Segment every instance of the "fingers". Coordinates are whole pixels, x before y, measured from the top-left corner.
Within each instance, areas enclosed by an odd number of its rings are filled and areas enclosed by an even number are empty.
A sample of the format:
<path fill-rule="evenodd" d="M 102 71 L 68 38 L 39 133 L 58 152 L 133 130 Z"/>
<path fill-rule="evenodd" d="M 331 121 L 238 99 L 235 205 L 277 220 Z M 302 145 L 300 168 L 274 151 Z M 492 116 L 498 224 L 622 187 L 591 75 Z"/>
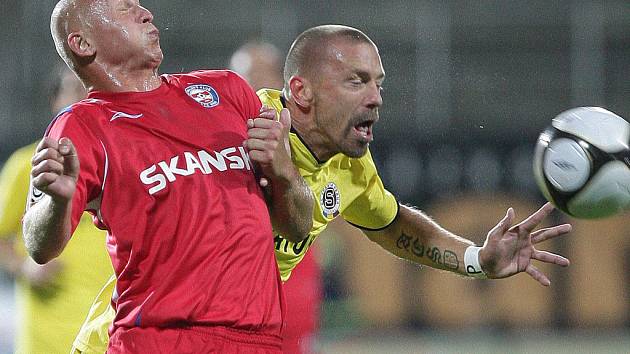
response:
<path fill-rule="evenodd" d="M 501 219 L 497 225 L 490 231 L 490 234 L 494 234 L 503 235 L 508 231 L 513 222 L 514 218 L 514 212 L 513 208 L 509 207 L 506 213 L 506 214 L 503 219 Z"/>
<path fill-rule="evenodd" d="M 572 226 L 569 224 L 558 225 L 553 227 L 545 228 L 536 231 L 531 234 L 531 240 L 532 244 L 536 244 L 568 233 L 572 230 Z"/>
<path fill-rule="evenodd" d="M 258 150 L 259 151 L 266 152 L 273 155 L 273 152 L 279 143 L 278 141 L 274 140 L 251 139 L 247 139 L 244 143 L 244 147 L 251 153 Z"/>
<path fill-rule="evenodd" d="M 259 164 L 263 167 L 267 164 L 271 163 L 273 159 L 274 155 L 272 150 L 268 149 L 257 148 L 258 144 L 253 143 L 254 147 L 249 147 L 252 144 L 248 144 L 248 149 L 248 154 L 251 160 Z M 265 145 L 262 142 L 261 145 Z"/>
<path fill-rule="evenodd" d="M 36 177 L 43 173 L 51 173 L 59 175 L 64 173 L 63 159 L 61 163 L 55 159 L 44 159 L 32 168 L 31 173 L 32 177 Z"/>
<path fill-rule="evenodd" d="M 267 122 L 271 123 L 274 122 L 278 122 L 277 117 L 277 112 L 275 109 L 264 106 L 262 106 L 259 111 L 258 116 L 248 119 L 247 123 L 248 129 L 255 127 L 254 122 L 261 124 L 265 124 L 261 122 Z"/>
<path fill-rule="evenodd" d="M 76 150 L 70 139 L 64 137 L 59 140 L 59 149 L 60 153 L 64 156 L 64 174 L 74 177 L 78 177 L 80 167 L 78 155 Z"/>
<path fill-rule="evenodd" d="M 56 148 L 46 147 L 41 150 L 36 152 L 32 158 L 31 162 L 32 166 L 36 166 L 43 161 L 48 160 L 52 160 L 58 162 L 59 164 L 63 164 L 63 157 Z"/>
<path fill-rule="evenodd" d="M 56 139 L 48 137 L 44 137 L 39 143 L 37 146 L 36 151 L 37 152 L 44 149 L 48 148 L 52 148 L 56 150 L 58 147 L 58 142 Z"/>
<path fill-rule="evenodd" d="M 38 189 L 45 191 L 49 185 L 55 182 L 60 175 L 68 175 L 73 177 L 77 177 L 79 172 L 79 160 L 75 149 L 69 138 L 62 138 L 58 141 L 49 137 L 45 137 L 38 145 L 36 152 L 31 161 L 33 167 L 31 173 L 33 180 L 33 185 Z"/>
<path fill-rule="evenodd" d="M 547 276 L 539 270 L 534 266 L 530 264 L 526 269 L 525 272 L 530 275 L 533 279 L 537 280 L 541 285 L 545 286 L 549 286 L 551 283 Z"/>
<path fill-rule="evenodd" d="M 279 176 L 286 174 L 287 167 L 290 166 L 290 148 L 288 140 L 288 134 L 291 122 L 288 110 L 284 109 L 280 112 L 278 120 L 278 113 L 275 109 L 262 106 L 258 116 L 247 121 L 247 130 L 248 138 L 243 145 L 248 151 L 249 156 L 251 160 L 255 165 L 260 167 L 260 175 L 259 183 L 261 187 L 265 187 L 269 185 L 272 180 Z"/>
<path fill-rule="evenodd" d="M 535 229 L 537 225 L 541 223 L 542 221 L 554 208 L 553 204 L 549 203 L 545 203 L 542 207 L 520 223 L 512 227 L 510 230 L 516 232 L 520 229 L 521 230 L 526 231 L 526 233 L 531 233 Z"/>
<path fill-rule="evenodd" d="M 273 153 L 283 139 L 283 126 L 281 122 L 270 119 L 258 117 L 260 118 L 249 119 L 247 123 L 248 129 L 248 138 L 244 143 L 244 147 L 248 149 L 251 159 L 262 163 L 269 162 L 273 159 Z"/>
<path fill-rule="evenodd" d="M 541 251 L 535 250 L 532 255 L 532 259 L 535 259 L 542 262 L 559 265 L 565 267 L 570 265 L 570 261 L 566 258 L 562 256 L 549 252 L 545 251 Z"/>
<path fill-rule="evenodd" d="M 291 127 L 291 118 L 289 110 L 287 108 L 283 108 L 280 112 L 280 118 L 279 120 L 283 127 L 285 131 L 289 131 Z"/>
<path fill-rule="evenodd" d="M 57 141 L 46 136 L 39 144 L 31 161 L 33 166 L 35 166 L 45 160 L 54 160 L 62 164 L 64 163 L 64 156 L 77 156 L 76 149 L 75 149 L 70 139 L 64 137 Z"/>
<path fill-rule="evenodd" d="M 59 176 L 60 175 L 55 173 L 49 172 L 45 172 L 33 177 L 32 182 L 32 183 L 34 187 L 41 191 L 46 191 L 48 186 L 55 182 Z"/>
<path fill-rule="evenodd" d="M 31 174 L 33 178 L 33 185 L 40 190 L 45 190 L 47 186 L 54 182 L 59 175 L 63 173 L 63 163 L 64 159 L 59 150 L 59 145 L 57 140 L 47 137 L 46 137 L 41 140 L 36 149 L 36 152 L 31 161 L 32 165 Z"/>
<path fill-rule="evenodd" d="M 252 120 L 252 126 L 248 125 L 248 137 L 258 139 L 271 139 L 278 140 L 284 135 L 283 130 L 282 124 L 276 121 L 266 120 L 259 118 Z"/>

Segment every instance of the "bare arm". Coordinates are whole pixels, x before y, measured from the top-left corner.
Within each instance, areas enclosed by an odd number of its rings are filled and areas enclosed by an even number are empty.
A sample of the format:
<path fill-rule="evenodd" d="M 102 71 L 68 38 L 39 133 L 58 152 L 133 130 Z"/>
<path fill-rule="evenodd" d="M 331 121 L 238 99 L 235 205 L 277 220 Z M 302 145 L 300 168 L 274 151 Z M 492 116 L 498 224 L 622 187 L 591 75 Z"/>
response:
<path fill-rule="evenodd" d="M 23 233 L 26 249 L 35 262 L 41 264 L 46 263 L 60 254 L 69 240 L 71 235 L 72 198 L 74 194 L 79 171 L 79 161 L 75 150 L 70 140 L 62 137 L 58 142 L 50 138 L 44 138 L 38 146 L 32 161 L 32 187 L 46 194 L 38 202 L 30 202 L 23 220 Z"/>
<path fill-rule="evenodd" d="M 544 262 L 567 266 L 570 262 L 564 257 L 535 249 L 534 245 L 545 240 L 568 233 L 571 229 L 571 225 L 565 224 L 539 230 L 534 232 L 535 228 L 553 208 L 549 203 L 517 225 L 512 226 L 514 219 L 514 211 L 510 208 L 503 219 L 489 232 L 479 255 L 479 261 L 483 270 L 489 278 L 504 278 L 522 272 L 526 272 L 543 285 L 550 285 L 549 279 L 530 262 L 534 259 Z M 406 206 L 401 206 L 397 220 L 383 231 L 365 231 L 367 236 L 382 247 L 395 255 L 413 262 L 462 274 L 467 274 L 464 259 L 465 250 L 474 242 L 453 234 L 441 227 L 422 212 Z"/>
<path fill-rule="evenodd" d="M 422 212 L 407 206 L 401 205 L 397 219 L 388 227 L 379 231 L 364 231 L 369 238 L 391 253 L 401 258 L 420 264 L 464 274 L 463 259 L 466 248 L 474 244 L 473 242 L 453 234 L 443 228 Z"/>
<path fill-rule="evenodd" d="M 289 110 L 283 109 L 280 114 L 280 121 L 275 120 L 275 110 L 262 107 L 259 117 L 248 121 L 248 132 L 249 138 L 246 142 L 250 157 L 260 168 L 264 177 L 260 180 L 261 186 L 265 188 L 269 194 L 268 205 L 274 230 L 290 241 L 299 242 L 307 237 L 312 226 L 312 216 L 314 201 L 312 192 L 291 161 L 288 137 L 291 124 Z"/>

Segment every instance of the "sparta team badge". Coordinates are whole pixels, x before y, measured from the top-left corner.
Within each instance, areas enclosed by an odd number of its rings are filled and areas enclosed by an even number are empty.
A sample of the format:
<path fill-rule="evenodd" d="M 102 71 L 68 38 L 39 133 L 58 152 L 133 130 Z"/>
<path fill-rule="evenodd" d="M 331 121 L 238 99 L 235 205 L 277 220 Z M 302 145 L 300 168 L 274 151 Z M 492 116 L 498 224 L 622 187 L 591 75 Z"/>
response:
<path fill-rule="evenodd" d="M 185 92 L 192 98 L 205 108 L 211 108 L 217 106 L 219 103 L 219 97 L 215 89 L 208 85 L 204 84 L 197 84 L 186 87 Z"/>
<path fill-rule="evenodd" d="M 336 185 L 330 181 L 322 191 L 320 195 L 320 203 L 322 211 L 324 217 L 330 220 L 334 218 L 339 214 L 340 200 L 340 196 L 339 191 Z"/>

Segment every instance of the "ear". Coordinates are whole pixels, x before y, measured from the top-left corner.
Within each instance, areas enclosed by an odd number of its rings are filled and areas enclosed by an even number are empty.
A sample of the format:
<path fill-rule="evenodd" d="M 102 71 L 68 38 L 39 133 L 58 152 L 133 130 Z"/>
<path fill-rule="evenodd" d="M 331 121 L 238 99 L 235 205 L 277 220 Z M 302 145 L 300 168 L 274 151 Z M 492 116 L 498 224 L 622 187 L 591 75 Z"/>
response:
<path fill-rule="evenodd" d="M 96 50 L 84 36 L 79 32 L 73 32 L 68 35 L 67 40 L 68 45 L 70 49 L 74 54 L 80 58 L 90 57 L 94 55 Z"/>
<path fill-rule="evenodd" d="M 313 98 L 312 84 L 309 80 L 299 76 L 292 76 L 289 81 L 290 96 L 300 107 L 307 108 L 312 104 Z"/>

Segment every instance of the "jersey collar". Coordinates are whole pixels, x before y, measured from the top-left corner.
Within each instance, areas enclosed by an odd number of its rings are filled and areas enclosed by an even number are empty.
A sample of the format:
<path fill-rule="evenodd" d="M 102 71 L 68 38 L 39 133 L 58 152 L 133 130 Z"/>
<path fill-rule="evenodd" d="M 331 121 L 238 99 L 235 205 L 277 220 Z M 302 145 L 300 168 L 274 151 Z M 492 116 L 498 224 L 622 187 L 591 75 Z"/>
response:
<path fill-rule="evenodd" d="M 296 130 L 292 126 L 290 130 L 291 135 L 293 135 L 298 139 L 291 139 L 292 147 L 295 143 L 299 142 L 299 149 L 301 154 L 303 158 L 307 160 L 311 163 L 313 168 L 321 167 L 319 166 L 326 164 L 327 161 L 320 161 L 313 152 Z M 287 108 L 286 101 L 283 92 L 280 92 L 279 98 L 283 108 Z M 298 150 L 296 146 L 296 150 Z"/>

